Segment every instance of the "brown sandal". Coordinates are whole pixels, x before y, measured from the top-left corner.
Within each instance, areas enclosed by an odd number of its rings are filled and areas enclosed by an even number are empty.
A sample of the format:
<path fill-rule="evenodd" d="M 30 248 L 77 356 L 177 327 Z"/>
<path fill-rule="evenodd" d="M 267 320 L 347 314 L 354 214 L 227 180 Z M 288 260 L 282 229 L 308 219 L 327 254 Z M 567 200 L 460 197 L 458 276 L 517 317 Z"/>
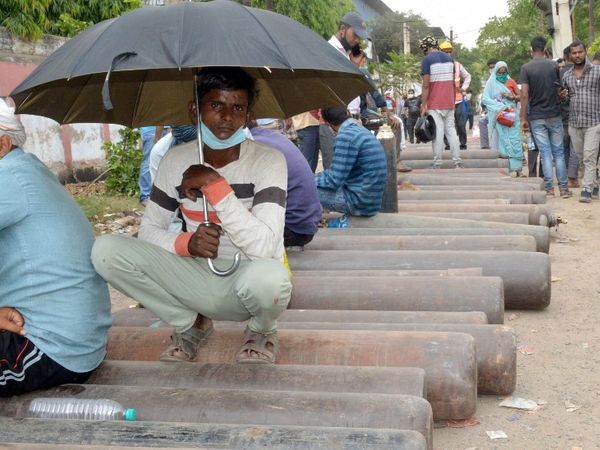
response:
<path fill-rule="evenodd" d="M 267 334 L 258 333 L 246 328 L 244 336 L 244 342 L 239 351 L 236 358 L 237 363 L 246 364 L 274 364 L 279 347 L 279 341 L 277 331 Z"/>
<path fill-rule="evenodd" d="M 214 330 L 212 326 L 205 330 L 194 327 L 191 328 L 182 333 L 174 331 L 171 337 L 171 344 L 160 355 L 159 360 L 165 362 L 191 362 L 196 361 L 198 349 L 206 343 L 207 338 L 211 335 Z"/>

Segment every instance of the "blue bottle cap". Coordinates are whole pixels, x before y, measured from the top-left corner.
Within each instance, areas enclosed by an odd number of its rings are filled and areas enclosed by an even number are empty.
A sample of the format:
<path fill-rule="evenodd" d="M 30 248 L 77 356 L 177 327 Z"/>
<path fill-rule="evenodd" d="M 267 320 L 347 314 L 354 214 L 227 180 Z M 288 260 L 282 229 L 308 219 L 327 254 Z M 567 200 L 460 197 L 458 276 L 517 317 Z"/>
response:
<path fill-rule="evenodd" d="M 124 415 L 124 420 L 129 421 L 136 421 L 137 419 L 137 413 L 136 409 L 132 408 L 129 408 L 125 410 Z"/>

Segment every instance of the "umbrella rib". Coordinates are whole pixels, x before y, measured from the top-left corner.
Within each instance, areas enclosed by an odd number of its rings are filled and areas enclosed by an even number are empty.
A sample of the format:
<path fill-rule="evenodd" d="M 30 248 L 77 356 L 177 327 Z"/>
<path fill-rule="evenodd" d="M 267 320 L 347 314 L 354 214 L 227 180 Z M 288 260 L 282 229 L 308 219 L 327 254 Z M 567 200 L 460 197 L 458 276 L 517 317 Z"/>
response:
<path fill-rule="evenodd" d="M 279 55 L 283 58 L 286 65 L 290 70 L 294 71 L 294 70 L 291 64 L 285 56 L 281 48 L 276 41 L 269 32 L 251 10 L 251 8 L 240 5 L 240 7 L 244 9 L 256 22 L 265 33 L 277 49 L 279 51 Z"/>

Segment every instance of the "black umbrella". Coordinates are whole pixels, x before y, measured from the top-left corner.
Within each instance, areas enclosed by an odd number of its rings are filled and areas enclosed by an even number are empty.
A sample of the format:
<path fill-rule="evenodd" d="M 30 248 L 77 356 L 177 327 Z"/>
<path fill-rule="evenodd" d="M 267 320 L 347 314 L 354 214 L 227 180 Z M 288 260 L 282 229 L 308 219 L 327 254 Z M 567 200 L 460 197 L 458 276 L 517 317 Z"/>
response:
<path fill-rule="evenodd" d="M 345 104 L 370 88 L 360 71 L 346 58 L 314 32 L 287 17 L 264 10 L 245 7 L 229 0 L 216 0 L 208 3 L 181 3 L 166 7 L 141 8 L 118 18 L 102 22 L 84 31 L 66 43 L 50 56 L 11 93 L 17 113 L 47 116 L 61 123 L 90 122 L 114 123 L 132 127 L 157 124 L 179 125 L 189 123 L 187 104 L 194 96 L 195 76 L 200 68 L 211 66 L 240 66 L 258 81 L 259 97 L 253 109 L 257 117 L 286 117 L 319 107 Z M 225 276 L 233 272 L 239 263 L 240 255 L 236 254 L 233 266 L 223 271 L 216 269 L 209 258 L 208 265 L 215 274 Z M 203 195 L 205 223 L 209 223 L 207 201 Z M 205 163 L 199 142 L 199 164 Z"/>
<path fill-rule="evenodd" d="M 186 105 L 193 96 L 193 76 L 199 68 L 210 66 L 235 66 L 244 68 L 256 80 L 260 94 L 254 110 L 257 117 L 286 117 L 319 107 L 346 104 L 354 97 L 370 89 L 360 72 L 348 59 L 315 33 L 290 18 L 265 10 L 246 7 L 228 0 L 216 0 L 208 3 L 180 3 L 167 7 L 145 7 L 116 18 L 99 23 L 74 37 L 52 54 L 25 80 L 11 94 L 19 113 L 47 116 L 61 123 L 87 122 L 120 124 L 131 127 L 156 124 L 176 125 L 189 123 Z"/>

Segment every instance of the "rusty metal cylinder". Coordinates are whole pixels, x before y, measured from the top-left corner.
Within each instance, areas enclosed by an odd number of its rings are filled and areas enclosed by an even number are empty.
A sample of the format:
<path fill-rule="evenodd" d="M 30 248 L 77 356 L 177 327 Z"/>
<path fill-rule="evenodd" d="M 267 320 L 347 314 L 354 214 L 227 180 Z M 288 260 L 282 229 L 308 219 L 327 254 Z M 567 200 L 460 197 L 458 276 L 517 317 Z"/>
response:
<path fill-rule="evenodd" d="M 441 311 L 458 312 L 479 311 L 485 313 L 489 323 L 503 324 L 504 310 L 504 283 L 499 277 L 450 277 L 438 278 L 416 277 L 337 277 L 333 276 L 303 277 L 293 277 L 293 289 L 289 309 L 357 310 L 404 311 Z M 295 259 L 288 255 L 292 269 L 301 272 L 302 263 L 299 268 L 295 269 Z M 329 253 L 333 252 L 303 252 L 306 253 Z M 321 266 L 320 261 L 315 260 L 317 266 Z"/>
<path fill-rule="evenodd" d="M 527 213 L 515 212 L 441 212 L 419 211 L 417 212 L 413 212 L 410 214 L 417 214 L 424 217 L 453 218 L 467 220 L 477 220 L 481 221 L 529 225 L 529 217 Z"/>
<path fill-rule="evenodd" d="M 278 323 L 289 322 L 343 322 L 396 323 L 455 323 L 488 324 L 486 313 L 479 311 L 453 312 L 439 311 L 384 311 L 362 310 L 301 310 L 287 309 L 278 319 Z M 119 311 L 113 313 L 113 326 L 149 327 L 168 326 L 146 308 L 133 308 Z M 303 271 L 298 273 L 302 275 Z"/>
<path fill-rule="evenodd" d="M 475 339 L 477 363 L 478 385 L 478 393 L 486 395 L 507 395 L 512 393 L 516 386 L 517 371 L 516 360 L 516 337 L 514 331 L 509 327 L 502 325 L 458 324 L 438 324 L 378 323 L 364 322 L 360 323 L 344 322 L 280 322 L 279 329 L 289 329 L 308 330 L 312 329 L 327 330 L 362 330 L 397 331 L 460 332 L 472 335 Z"/>
<path fill-rule="evenodd" d="M 398 211 L 397 202 L 397 159 L 396 138 L 390 127 L 387 125 L 383 125 L 380 129 L 377 137 L 385 152 L 387 164 L 387 171 L 386 182 L 380 212 L 392 213 Z"/>
<path fill-rule="evenodd" d="M 133 361 L 105 361 L 92 375 L 86 383 L 106 385 L 144 386 L 219 389 L 242 389 L 254 391 L 268 390 L 273 391 L 364 393 L 399 395 L 408 395 L 425 398 L 424 370 L 419 368 L 399 367 L 395 368 L 381 367 L 357 367 L 293 365 L 257 365 L 253 366 L 237 364 L 172 364 L 155 362 Z"/>
<path fill-rule="evenodd" d="M 528 214 L 528 221 L 530 225 L 538 225 L 552 227 L 557 224 L 557 218 L 550 210 L 547 205 L 517 204 L 509 204 L 505 205 L 499 204 L 472 204 L 464 203 L 458 204 L 443 202 L 409 203 L 399 202 L 399 211 L 411 214 L 417 214 L 421 215 L 425 212 L 442 212 L 463 213 L 468 212 L 472 213 L 481 212 L 519 212 Z"/>
<path fill-rule="evenodd" d="M 483 184 L 465 185 L 461 184 L 447 185 L 440 184 L 436 185 L 417 185 L 413 184 L 409 185 L 410 188 L 419 191 L 441 191 L 439 190 L 448 191 L 540 191 L 536 187 L 523 183 L 516 183 L 512 184 L 506 183 L 497 183 L 495 184 Z M 400 189 L 402 184 L 397 187 Z"/>
<path fill-rule="evenodd" d="M 531 236 L 384 236 L 348 236 L 342 235 L 338 236 L 324 235 L 318 233 L 309 244 L 305 246 L 305 250 L 437 250 L 441 251 L 452 250 L 493 250 L 536 251 L 536 240 Z"/>
<path fill-rule="evenodd" d="M 502 278 L 504 286 L 504 305 L 506 309 L 542 309 L 548 306 L 550 302 L 551 286 L 550 259 L 547 254 L 536 252 L 497 251 L 361 251 L 310 251 L 290 253 L 288 259 L 292 270 L 344 270 L 429 269 L 455 267 L 482 267 L 483 275 Z M 369 292 L 363 283 L 362 293 L 366 298 L 370 298 Z M 450 281 L 453 279 L 449 278 L 437 281 Z M 408 310 L 405 306 L 397 310 Z"/>
<path fill-rule="evenodd" d="M 4 418 L 0 417 L 0 426 L 4 443 L 14 443 L 14 449 L 63 449 L 134 448 L 184 448 L 191 444 L 196 448 L 222 448 L 286 450 L 311 450 L 316 448 L 331 449 L 356 449 L 391 450 L 395 449 L 410 450 L 426 450 L 428 446 L 426 439 L 420 432 L 409 430 L 390 430 L 358 428 L 338 428 L 294 426 L 151 422 L 135 422 L 115 421 L 93 422 L 74 420 L 24 419 Z M 49 441 L 56 445 L 48 446 Z M 90 441 L 96 445 L 90 446 Z"/>
<path fill-rule="evenodd" d="M 304 271 L 294 274 L 294 276 L 392 276 L 396 277 L 407 276 L 444 277 L 451 276 L 482 276 L 482 268 L 464 268 L 440 270 L 382 270 L 346 271 L 330 271 L 326 270 L 314 271 Z"/>
<path fill-rule="evenodd" d="M 406 183 L 410 183 L 419 187 L 428 185 L 431 186 L 441 185 L 445 186 L 452 185 L 507 185 L 512 186 L 520 184 L 525 184 L 540 190 L 543 189 L 543 179 L 535 178 L 511 178 L 507 176 L 498 176 L 488 173 L 483 176 L 459 176 L 454 172 L 446 172 L 442 175 L 438 174 L 423 174 L 409 173 L 398 175 L 398 184 Z"/>
<path fill-rule="evenodd" d="M 500 191 L 482 190 L 478 191 L 470 190 L 465 191 L 445 190 L 442 188 L 439 190 L 431 190 L 411 191 L 403 190 L 398 192 L 398 198 L 399 202 L 406 200 L 430 200 L 451 201 L 455 199 L 493 199 L 498 198 L 510 200 L 511 203 L 520 204 L 546 204 L 546 196 L 545 192 L 539 191 L 519 191 L 515 190 L 509 191 Z"/>
<path fill-rule="evenodd" d="M 83 384 L 85 385 L 67 385 L 46 390 L 43 396 L 54 397 L 74 397 L 94 399 L 112 399 L 137 410 L 137 421 L 150 421 L 196 423 L 276 425 L 287 426 L 311 426 L 392 429 L 406 429 L 420 432 L 431 443 L 432 415 L 431 407 L 425 399 L 416 396 L 398 395 L 280 391 L 232 389 L 186 388 L 124 386 Z M 39 392 L 13 398 L 4 403 L 3 414 L 10 416 L 18 416 L 33 398 L 40 397 Z"/>
<path fill-rule="evenodd" d="M 550 244 L 550 232 L 547 227 L 517 224 L 508 224 L 458 219 L 438 218 L 406 214 L 378 214 L 372 217 L 357 217 L 353 216 L 349 217 L 350 228 L 337 230 L 343 232 L 354 232 L 353 228 L 374 228 L 401 229 L 397 231 L 385 231 L 390 234 L 414 234 L 425 235 L 448 234 L 461 234 L 456 232 L 449 233 L 442 229 L 457 228 L 475 228 L 479 230 L 493 229 L 492 233 L 500 235 L 532 235 L 536 240 L 538 252 L 548 253 Z M 408 227 L 422 230 L 420 231 L 407 231 Z M 472 232 L 464 233 L 468 235 L 477 234 Z M 491 231 L 481 233 L 487 235 Z M 437 233 L 431 230 L 439 230 Z"/>
<path fill-rule="evenodd" d="M 280 347 L 277 364 L 397 367 L 419 367 L 424 369 L 427 397 L 438 418 L 468 418 L 475 412 L 477 382 L 474 337 L 463 333 L 430 332 L 371 331 L 279 330 Z M 148 328 L 114 327 L 109 330 L 107 359 L 156 361 L 163 350 L 170 342 L 170 330 L 166 328 L 152 329 Z M 198 353 L 198 363 L 233 363 L 243 338 L 243 328 L 216 329 Z"/>
<path fill-rule="evenodd" d="M 509 167 L 508 166 L 507 160 L 499 159 L 463 159 L 462 162 L 464 168 L 471 168 L 475 169 L 486 168 L 492 169 L 493 168 L 500 169 Z M 405 165 L 414 169 L 427 169 L 432 167 L 432 158 L 428 159 L 416 160 L 415 159 L 407 160 L 406 161 L 403 156 L 402 161 Z M 456 169 L 453 160 L 444 160 L 441 164 L 441 168 L 436 170 L 450 169 L 455 170 L 462 170 L 460 169 Z"/>
<path fill-rule="evenodd" d="M 477 149 L 461 150 L 460 155 L 462 160 L 479 159 L 499 159 L 499 154 L 496 150 Z M 402 152 L 402 160 L 417 160 L 432 159 L 432 153 L 431 149 L 407 149 Z M 450 152 L 444 152 L 442 156 L 442 160 L 451 160 L 452 158 Z"/>

